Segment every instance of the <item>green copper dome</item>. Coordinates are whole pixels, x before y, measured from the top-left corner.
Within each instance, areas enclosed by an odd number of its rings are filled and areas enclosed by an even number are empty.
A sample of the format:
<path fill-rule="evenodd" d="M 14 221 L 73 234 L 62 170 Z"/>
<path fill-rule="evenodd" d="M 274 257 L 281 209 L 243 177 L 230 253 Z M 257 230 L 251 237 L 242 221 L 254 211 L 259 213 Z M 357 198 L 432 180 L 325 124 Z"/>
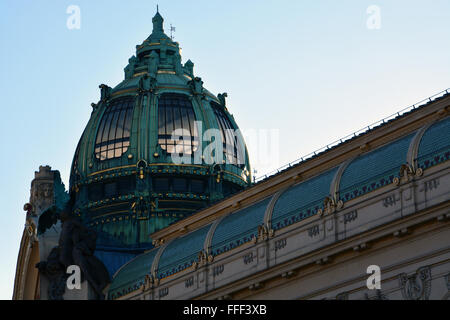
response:
<path fill-rule="evenodd" d="M 76 198 L 74 211 L 86 225 L 96 230 L 108 245 L 130 248 L 142 248 L 151 246 L 150 233 L 160 229 L 199 210 L 204 207 L 244 188 L 251 183 L 250 169 L 245 144 L 232 115 L 228 111 L 225 104 L 226 93 L 215 96 L 203 87 L 203 81 L 194 74 L 194 64 L 189 60 L 182 65 L 179 44 L 165 34 L 163 28 L 163 19 L 158 12 L 153 18 L 153 33 L 140 45 L 136 46 L 136 55 L 131 57 L 125 69 L 125 79 L 114 88 L 101 84 L 101 100 L 94 105 L 91 116 L 76 149 L 70 177 L 70 191 Z"/>

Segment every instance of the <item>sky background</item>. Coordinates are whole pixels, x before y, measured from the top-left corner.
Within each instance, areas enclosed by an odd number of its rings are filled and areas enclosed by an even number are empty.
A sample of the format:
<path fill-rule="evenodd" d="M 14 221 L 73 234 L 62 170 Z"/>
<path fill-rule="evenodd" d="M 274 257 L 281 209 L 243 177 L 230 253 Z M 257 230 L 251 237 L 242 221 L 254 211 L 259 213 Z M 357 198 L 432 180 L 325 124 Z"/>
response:
<path fill-rule="evenodd" d="M 183 63 L 190 59 L 195 63 L 194 73 L 202 78 L 205 87 L 215 94 L 228 92 L 227 106 L 242 130 L 279 130 L 279 141 L 274 160 L 267 164 L 258 155 L 258 146 L 247 141 L 251 163 L 260 175 L 281 166 L 438 92 L 450 88 L 450 0 L 418 1 L 368 1 L 360 0 L 324 1 L 229 1 L 160 1 L 159 10 L 165 21 L 165 30 L 168 35 L 170 23 L 176 27 L 175 38 L 181 45 Z M 123 69 L 136 48 L 151 32 L 157 1 L 119 0 L 62 1 L 0 0 L 0 68 L 1 118 L 0 197 L 2 208 L 0 215 L 0 299 L 11 299 L 17 258 L 25 219 L 23 204 L 29 201 L 30 184 L 39 165 L 49 165 L 60 172 L 67 188 L 70 167 L 77 142 L 90 116 L 92 103 L 99 100 L 99 84 L 104 83 L 113 87 L 124 79 Z M 66 12 L 69 5 L 78 5 L 81 11 L 81 28 L 70 30 L 65 26 L 69 16 Z M 380 9 L 381 29 L 369 29 L 367 8 L 374 4 Z"/>

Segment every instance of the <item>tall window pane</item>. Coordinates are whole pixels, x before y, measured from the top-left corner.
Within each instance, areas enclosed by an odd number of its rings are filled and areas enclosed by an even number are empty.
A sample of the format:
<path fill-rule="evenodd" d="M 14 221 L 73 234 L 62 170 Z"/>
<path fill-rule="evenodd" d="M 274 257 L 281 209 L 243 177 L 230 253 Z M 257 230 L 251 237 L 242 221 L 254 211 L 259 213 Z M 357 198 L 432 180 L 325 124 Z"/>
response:
<path fill-rule="evenodd" d="M 195 121 L 195 116 L 192 105 L 187 96 L 180 94 L 164 94 L 159 98 L 158 107 L 158 142 L 162 149 L 170 153 L 184 153 L 184 155 L 190 155 L 195 152 L 198 146 L 198 136 L 194 121 Z M 172 133 L 177 130 L 183 130 L 183 135 L 178 135 L 173 140 Z"/>
<path fill-rule="evenodd" d="M 223 110 L 221 106 L 216 103 L 212 102 L 211 105 L 214 111 L 221 133 L 223 144 L 223 150 L 225 158 L 227 163 L 238 165 L 239 167 L 243 167 L 245 165 L 244 156 L 245 149 L 243 144 L 237 135 L 235 129 L 232 124 L 228 117 Z"/>
<path fill-rule="evenodd" d="M 97 134 L 95 148 L 95 157 L 101 161 L 119 157 L 128 150 L 132 117 L 135 99 L 134 97 L 123 97 L 112 101 L 105 112 L 102 118 Z"/>

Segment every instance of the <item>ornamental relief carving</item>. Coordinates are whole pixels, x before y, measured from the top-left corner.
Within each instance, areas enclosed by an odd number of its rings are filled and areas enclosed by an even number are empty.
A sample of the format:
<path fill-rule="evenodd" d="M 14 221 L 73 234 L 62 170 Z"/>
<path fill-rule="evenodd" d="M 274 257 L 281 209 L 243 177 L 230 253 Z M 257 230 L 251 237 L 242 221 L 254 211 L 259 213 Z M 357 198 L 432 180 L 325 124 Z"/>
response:
<path fill-rule="evenodd" d="M 393 180 L 394 185 L 399 185 L 402 183 L 406 183 L 410 181 L 414 178 L 415 173 L 414 169 L 411 165 L 407 164 L 404 164 L 400 166 L 398 177 L 395 177 Z"/>
<path fill-rule="evenodd" d="M 438 178 L 423 182 L 419 189 L 419 192 L 429 192 L 438 189 L 440 185 L 440 181 L 439 178 Z"/>
<path fill-rule="evenodd" d="M 193 276 L 189 277 L 189 278 L 185 280 L 185 288 L 189 288 L 193 286 L 194 284 L 194 277 Z"/>
<path fill-rule="evenodd" d="M 414 167 L 409 164 L 402 164 L 399 170 L 399 175 L 393 179 L 393 184 L 398 186 L 398 185 L 406 183 L 412 181 L 415 177 L 419 177 L 423 175 L 423 170 L 424 169 L 420 168 L 415 169 Z"/>
<path fill-rule="evenodd" d="M 153 275 L 149 274 L 148 273 L 145 277 L 144 283 L 141 290 L 146 291 L 152 288 L 155 284 L 155 279 Z"/>
<path fill-rule="evenodd" d="M 409 300 L 428 300 L 430 295 L 431 289 L 431 269 L 429 266 L 425 266 L 418 269 L 416 273 L 411 275 L 408 275 L 405 273 L 400 274 L 399 279 L 402 295 L 404 299 Z"/>
<path fill-rule="evenodd" d="M 287 238 L 283 238 L 285 239 L 281 239 L 276 241 L 275 240 L 274 247 L 275 252 L 285 248 L 287 244 Z"/>
<path fill-rule="evenodd" d="M 192 265 L 194 269 L 196 269 L 205 265 L 209 262 L 209 263 L 213 262 L 214 258 L 212 255 L 207 255 L 206 251 L 202 249 L 198 254 L 197 257 L 197 261 L 194 261 Z"/>
<path fill-rule="evenodd" d="M 271 230 L 269 231 L 267 227 L 263 224 L 259 225 L 258 224 L 257 232 L 257 236 L 252 238 L 253 243 L 255 243 L 256 245 L 257 242 L 265 240 L 271 237 L 273 237 L 274 233 L 273 230 Z"/>
<path fill-rule="evenodd" d="M 167 287 L 159 289 L 158 294 L 159 292 L 159 298 L 162 298 L 168 295 L 169 293 L 169 289 L 170 288 Z"/>
<path fill-rule="evenodd" d="M 343 219 L 343 223 L 346 224 L 347 224 L 357 219 L 358 218 L 358 214 L 357 210 L 353 210 L 349 212 L 345 214 L 344 213 Z"/>
<path fill-rule="evenodd" d="M 314 237 L 320 233 L 320 230 L 319 225 L 315 225 L 309 228 L 308 229 L 308 233 L 309 237 L 313 238 Z"/>
<path fill-rule="evenodd" d="M 30 202 L 37 208 L 41 210 L 42 210 L 52 205 L 54 201 L 53 183 L 49 182 L 43 182 L 45 183 L 40 183 L 34 186 L 33 190 L 32 190 Z"/>
<path fill-rule="evenodd" d="M 214 277 L 215 277 L 223 273 L 224 269 L 224 265 L 222 264 L 220 265 L 214 266 L 212 270 L 212 273 Z"/>
<path fill-rule="evenodd" d="M 337 201 L 332 197 L 326 197 L 323 201 L 323 209 L 318 209 L 318 214 L 322 217 L 332 214 L 339 210 L 343 208 L 344 204 L 342 200 Z"/>
<path fill-rule="evenodd" d="M 247 265 L 253 263 L 255 259 L 253 252 L 250 252 L 250 253 L 243 256 L 243 261 L 245 265 Z"/>

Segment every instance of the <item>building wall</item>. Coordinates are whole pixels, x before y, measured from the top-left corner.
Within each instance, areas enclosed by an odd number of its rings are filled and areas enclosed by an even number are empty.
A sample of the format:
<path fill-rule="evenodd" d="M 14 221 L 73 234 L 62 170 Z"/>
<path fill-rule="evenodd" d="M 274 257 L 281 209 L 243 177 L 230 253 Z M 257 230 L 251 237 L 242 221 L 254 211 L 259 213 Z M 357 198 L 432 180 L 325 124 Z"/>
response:
<path fill-rule="evenodd" d="M 346 202 L 344 207 L 312 216 L 292 225 L 279 230 L 272 234 L 262 232 L 256 242 L 248 243 L 215 257 L 212 262 L 198 265 L 163 279 L 156 285 L 141 288 L 121 298 L 124 299 L 439 299 L 448 298 L 448 285 L 450 270 L 450 202 L 449 198 L 450 184 L 450 165 L 448 161 L 424 171 L 404 177 L 400 180 L 365 195 Z M 381 291 L 369 290 L 365 284 L 368 278 L 367 269 L 369 265 L 378 265 L 381 269 Z"/>

